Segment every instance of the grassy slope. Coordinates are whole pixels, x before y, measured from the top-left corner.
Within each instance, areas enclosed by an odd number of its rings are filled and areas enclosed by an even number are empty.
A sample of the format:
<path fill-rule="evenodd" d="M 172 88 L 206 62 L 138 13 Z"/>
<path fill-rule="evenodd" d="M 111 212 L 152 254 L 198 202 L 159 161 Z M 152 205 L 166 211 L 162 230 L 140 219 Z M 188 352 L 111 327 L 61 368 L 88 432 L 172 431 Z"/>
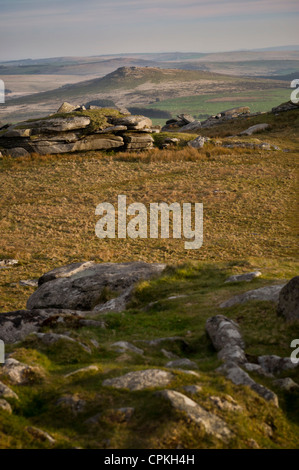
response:
<path fill-rule="evenodd" d="M 130 154 L 104 155 L 97 152 L 87 154 L 12 160 L 8 158 L 1 160 L 1 257 L 18 257 L 20 265 L 0 272 L 1 312 L 23 307 L 33 288 L 20 286 L 17 280 L 37 277 L 51 268 L 77 260 L 124 261 L 140 259 L 166 262 L 173 265 L 186 263 L 176 270 L 171 267 L 162 279 L 141 284 L 137 289 L 130 309 L 124 314 L 106 315 L 107 329 L 67 329 L 87 343 L 93 338 L 99 340 L 100 350 L 93 349 L 91 356 L 65 343 L 46 348 L 34 340 L 27 340 L 24 344 L 10 347 L 21 361 L 42 365 L 47 373 L 45 381 L 35 386 L 12 387 L 20 396 L 20 403 L 12 402 L 14 413 L 10 418 L 2 412 L 0 423 L 0 447 L 48 447 L 45 443 L 33 440 L 23 429 L 28 425 L 35 425 L 50 432 L 57 440 L 57 447 L 106 447 L 143 448 L 250 447 L 252 437 L 262 448 L 299 447 L 298 410 L 298 393 L 279 392 L 268 379 L 255 378 L 278 393 L 281 410 L 266 403 L 250 390 L 234 386 L 213 371 L 220 362 L 204 333 L 205 320 L 212 315 L 222 312 L 239 323 L 246 342 L 246 352 L 252 354 L 275 354 L 290 356 L 290 341 L 299 334 L 297 325 L 288 325 L 276 315 L 274 306 L 267 302 L 256 302 L 220 311 L 217 306 L 224 300 L 239 292 L 288 279 L 297 274 L 297 263 L 294 255 L 295 233 L 291 207 L 296 206 L 296 175 L 299 121 L 297 111 L 279 116 L 265 115 L 235 123 L 235 132 L 261 121 L 270 121 L 272 129 L 256 137 L 291 150 L 287 153 L 231 150 L 209 146 L 202 150 L 154 151 L 138 155 Z M 118 340 L 135 340 L 172 335 L 182 335 L 191 346 L 186 352 L 170 343 L 164 348 L 198 362 L 200 379 L 179 373 L 171 387 L 178 389 L 189 382 L 202 384 L 202 392 L 193 399 L 225 419 L 236 436 L 225 445 L 208 436 L 170 408 L 150 391 L 138 392 L 112 391 L 101 386 L 104 378 L 147 367 L 164 367 L 167 361 L 158 349 L 145 347 L 145 357 L 118 354 L 110 351 L 110 344 Z M 146 244 L 137 240 L 98 240 L 94 234 L 96 204 L 105 201 L 115 202 L 118 194 L 127 194 L 129 201 L 204 202 L 204 246 L 198 251 L 184 251 L 183 241 L 165 240 L 148 240 Z M 77 416 L 59 410 L 55 405 L 57 398 L 68 393 L 77 393 L 88 402 L 86 410 Z M 231 394 L 244 408 L 242 415 L 216 410 L 209 400 L 210 395 L 224 396 Z M 231 285 L 223 284 L 227 275 L 238 272 L 246 272 L 260 268 L 264 275 L 250 284 Z M 100 372 L 65 380 L 63 374 L 91 363 L 99 364 Z M 132 405 L 136 410 L 131 422 L 121 422 L 113 409 Z M 205 132 L 208 136 L 225 136 L 231 129 L 231 123 Z M 87 426 L 83 421 L 97 413 L 103 413 L 96 427 Z M 188 299 L 166 300 L 173 294 L 187 295 Z M 285 374 L 298 382 L 298 371 Z"/>

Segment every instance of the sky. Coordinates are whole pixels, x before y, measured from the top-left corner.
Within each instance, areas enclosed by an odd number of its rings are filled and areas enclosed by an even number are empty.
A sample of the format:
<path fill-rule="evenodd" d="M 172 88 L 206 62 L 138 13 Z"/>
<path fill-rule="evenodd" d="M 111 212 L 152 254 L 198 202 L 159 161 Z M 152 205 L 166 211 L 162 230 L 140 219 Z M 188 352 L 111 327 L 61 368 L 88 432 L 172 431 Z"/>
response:
<path fill-rule="evenodd" d="M 31 59 L 66 56 L 89 56 L 93 55 L 147 52 L 215 52 L 299 44 L 299 0 L 294 0 L 0 0 L 0 60 Z"/>

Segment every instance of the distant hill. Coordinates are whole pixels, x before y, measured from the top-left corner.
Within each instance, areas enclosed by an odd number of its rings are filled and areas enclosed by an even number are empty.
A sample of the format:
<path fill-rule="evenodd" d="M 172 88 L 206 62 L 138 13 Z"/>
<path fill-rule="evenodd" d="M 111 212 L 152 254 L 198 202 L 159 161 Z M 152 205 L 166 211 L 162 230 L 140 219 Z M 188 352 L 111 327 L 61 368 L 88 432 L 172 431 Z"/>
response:
<path fill-rule="evenodd" d="M 194 70 L 170 69 L 161 69 L 157 67 L 121 67 L 101 78 L 84 81 L 70 85 L 66 85 L 57 89 L 9 100 L 7 103 L 8 106 L 20 104 L 32 104 L 53 100 L 80 99 L 84 101 L 87 97 L 93 96 L 99 94 L 103 95 L 111 92 L 115 90 L 134 90 L 142 85 L 149 84 L 149 87 L 158 88 L 164 85 L 170 88 L 175 83 L 177 87 L 177 93 L 184 91 L 180 89 L 183 83 L 192 88 L 194 83 L 202 84 L 204 89 L 208 82 L 231 84 L 245 84 L 248 79 L 210 72 Z M 264 85 L 268 84 L 268 80 L 263 80 Z M 251 79 L 250 83 L 254 84 L 254 79 Z"/>
<path fill-rule="evenodd" d="M 194 112 L 196 115 L 209 114 L 210 110 L 217 106 L 216 112 L 223 109 L 224 103 L 229 104 L 233 103 L 231 107 L 261 99 L 261 95 L 267 102 L 263 105 L 261 110 L 267 110 L 289 97 L 279 94 L 278 98 L 273 101 L 273 92 L 286 89 L 286 81 L 264 79 L 233 76 L 207 71 L 198 70 L 168 69 L 156 67 L 130 67 L 124 66 L 102 77 L 82 81 L 39 93 L 29 94 L 24 96 L 7 98 L 6 105 L 0 108 L 0 119 L 6 122 L 16 122 L 30 118 L 41 117 L 57 111 L 62 102 L 68 101 L 74 104 L 84 104 L 100 100 L 110 100 L 118 107 L 133 107 L 144 108 L 156 103 L 155 111 L 173 112 L 177 105 L 173 100 L 181 99 L 185 100 L 179 106 L 182 112 L 190 112 L 194 99 L 199 105 Z M 199 103 L 198 98 L 204 98 L 206 102 L 210 102 L 207 107 L 200 99 Z"/>

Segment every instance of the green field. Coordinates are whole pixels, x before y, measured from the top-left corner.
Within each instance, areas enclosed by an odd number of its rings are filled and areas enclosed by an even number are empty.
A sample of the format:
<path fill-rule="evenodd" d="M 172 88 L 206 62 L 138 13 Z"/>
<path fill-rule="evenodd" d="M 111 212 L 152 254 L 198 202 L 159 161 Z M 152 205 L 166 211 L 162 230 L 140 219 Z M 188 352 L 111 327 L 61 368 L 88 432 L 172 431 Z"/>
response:
<path fill-rule="evenodd" d="M 158 102 L 149 105 L 148 108 L 153 109 L 158 109 L 169 112 L 174 116 L 180 113 L 189 113 L 197 118 L 202 119 L 218 113 L 223 110 L 239 106 L 249 106 L 252 112 L 263 112 L 271 110 L 275 106 L 290 99 L 290 88 L 280 89 L 276 89 L 266 90 L 258 90 L 246 92 L 205 94 L 204 95 L 181 97 Z"/>

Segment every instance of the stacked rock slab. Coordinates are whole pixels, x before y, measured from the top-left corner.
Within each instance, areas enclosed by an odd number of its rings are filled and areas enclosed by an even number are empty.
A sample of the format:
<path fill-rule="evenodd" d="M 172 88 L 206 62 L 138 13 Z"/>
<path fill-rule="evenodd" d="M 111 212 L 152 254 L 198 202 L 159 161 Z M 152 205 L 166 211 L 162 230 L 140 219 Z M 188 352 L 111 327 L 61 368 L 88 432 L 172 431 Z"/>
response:
<path fill-rule="evenodd" d="M 153 127 L 151 120 L 143 116 L 125 116 L 115 117 L 107 112 L 107 116 L 103 113 L 107 123 L 97 127 L 88 115 L 82 115 L 82 111 L 74 111 L 66 116 L 54 115 L 47 118 L 31 121 L 27 121 L 12 125 L 0 132 L 0 149 L 4 156 L 22 157 L 34 152 L 41 155 L 65 153 L 81 151 L 118 149 L 125 150 L 145 150 L 153 147 L 153 139 L 150 134 L 160 130 Z"/>

